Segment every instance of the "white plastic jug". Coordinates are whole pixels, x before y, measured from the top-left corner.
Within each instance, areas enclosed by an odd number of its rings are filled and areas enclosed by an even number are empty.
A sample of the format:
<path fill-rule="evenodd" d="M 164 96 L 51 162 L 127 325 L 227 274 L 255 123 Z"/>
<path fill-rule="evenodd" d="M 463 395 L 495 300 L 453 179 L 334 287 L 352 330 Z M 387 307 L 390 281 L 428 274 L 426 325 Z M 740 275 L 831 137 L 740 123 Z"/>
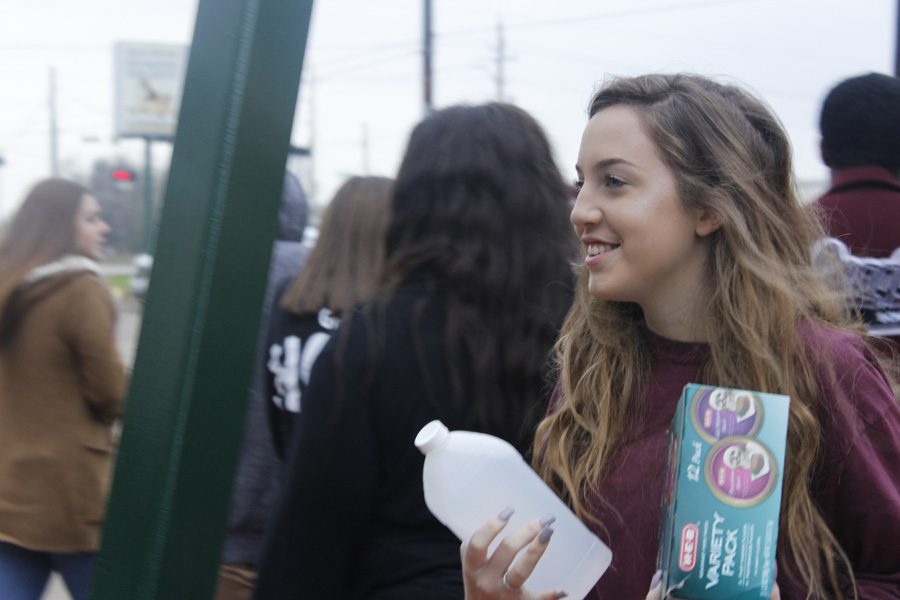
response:
<path fill-rule="evenodd" d="M 528 522 L 553 515 L 556 519 L 552 526 L 554 533 L 544 554 L 524 585 L 529 591 L 540 592 L 556 589 L 565 590 L 572 599 L 584 599 L 611 562 L 612 554 L 608 547 L 587 528 L 525 462 L 516 449 L 504 440 L 486 434 L 464 431 L 450 431 L 439 421 L 431 421 L 418 434 L 414 443 L 426 457 L 423 472 L 424 493 L 427 506 L 437 518 L 462 540 L 468 540 L 479 527 L 509 506 L 515 510 L 507 526 L 490 547 L 491 553 L 503 537 Z"/>

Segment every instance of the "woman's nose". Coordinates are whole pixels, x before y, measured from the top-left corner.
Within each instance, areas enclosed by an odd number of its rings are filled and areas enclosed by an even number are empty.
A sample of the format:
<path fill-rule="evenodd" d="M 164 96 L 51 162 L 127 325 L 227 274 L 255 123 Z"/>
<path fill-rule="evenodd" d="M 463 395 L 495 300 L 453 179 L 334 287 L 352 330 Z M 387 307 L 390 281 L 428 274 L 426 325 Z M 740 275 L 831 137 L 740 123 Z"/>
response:
<path fill-rule="evenodd" d="M 582 227 L 591 224 L 598 223 L 602 218 L 602 212 L 596 204 L 592 202 L 582 187 L 576 198 L 570 217 L 572 224 L 576 227 Z"/>

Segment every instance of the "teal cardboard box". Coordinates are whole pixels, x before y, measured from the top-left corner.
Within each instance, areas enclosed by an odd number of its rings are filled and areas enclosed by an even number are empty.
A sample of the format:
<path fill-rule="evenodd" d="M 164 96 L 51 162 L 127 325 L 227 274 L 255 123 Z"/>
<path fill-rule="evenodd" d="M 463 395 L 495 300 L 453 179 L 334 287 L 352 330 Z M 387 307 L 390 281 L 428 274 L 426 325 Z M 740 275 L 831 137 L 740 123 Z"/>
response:
<path fill-rule="evenodd" d="M 684 389 L 668 434 L 667 480 L 664 489 L 659 559 L 665 593 L 686 600 L 732 600 L 769 599 L 773 584 L 789 406 L 788 396 L 735 389 L 688 384 Z"/>

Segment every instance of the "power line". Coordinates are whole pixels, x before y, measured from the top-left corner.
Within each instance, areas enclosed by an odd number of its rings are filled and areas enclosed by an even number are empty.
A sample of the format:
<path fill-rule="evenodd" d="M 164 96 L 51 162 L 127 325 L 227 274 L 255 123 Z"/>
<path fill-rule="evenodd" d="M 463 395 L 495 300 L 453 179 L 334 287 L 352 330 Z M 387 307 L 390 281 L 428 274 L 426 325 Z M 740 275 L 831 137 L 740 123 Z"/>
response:
<path fill-rule="evenodd" d="M 377 58 L 390 58 L 394 56 L 401 56 L 406 53 L 419 51 L 419 42 L 409 42 L 401 44 L 393 44 L 385 46 L 357 46 L 360 52 L 343 56 L 332 60 L 313 60 L 317 69 L 332 69 L 336 70 L 348 65 L 352 66 L 361 60 L 369 60 Z M 365 52 L 364 57 L 361 57 L 361 52 Z"/>
<path fill-rule="evenodd" d="M 707 0 L 698 2 L 691 2 L 682 4 L 660 5 L 651 7 L 612 11 L 569 17 L 563 17 L 525 22 L 508 24 L 507 29 L 512 30 L 550 27 L 610 19 L 685 10 L 693 10 L 699 8 L 723 6 L 750 2 L 754 0 Z M 439 34 L 442 36 L 468 35 L 474 33 L 490 33 L 494 28 L 486 27 L 471 28 L 446 31 Z"/>
<path fill-rule="evenodd" d="M 6 138 L 10 141 L 5 142 L 7 148 L 15 144 L 20 144 L 25 137 L 36 139 L 49 135 L 51 131 L 49 127 L 37 129 L 33 129 L 34 124 L 33 122 L 26 128 L 22 128 L 18 132 L 5 134 L 0 133 L 0 139 Z M 57 128 L 58 135 L 75 135 L 94 134 L 105 125 L 108 126 L 107 120 L 101 125 L 98 120 L 97 124 L 82 122 L 72 125 Z"/>
<path fill-rule="evenodd" d="M 29 117 L 24 120 L 24 125 L 18 129 L 15 133 L 7 134 L 0 134 L 0 138 L 7 137 L 11 138 L 15 142 L 26 135 L 35 125 L 43 109 L 42 105 L 32 104 L 31 103 L 32 111 Z"/>
<path fill-rule="evenodd" d="M 375 45 L 355 44 L 330 45 L 316 48 L 337 48 L 356 49 L 367 54 L 363 57 L 349 55 L 332 61 L 317 64 L 317 68 L 322 70 L 317 76 L 317 81 L 325 81 L 339 75 L 385 64 L 403 58 L 419 54 L 422 40 L 411 40 L 399 42 Z M 748 2 L 752 0 L 706 0 L 679 4 L 660 5 L 649 7 L 597 13 L 572 17 L 564 17 L 513 24 L 504 23 L 503 27 L 504 31 L 551 27 L 609 19 L 712 7 L 716 7 Z M 443 45 L 461 43 L 465 43 L 464 37 L 475 34 L 496 34 L 497 26 L 440 31 L 432 31 L 431 37 Z M 499 66 L 496 72 L 499 83 L 500 71 Z"/>
<path fill-rule="evenodd" d="M 0 51 L 32 51 L 36 50 L 45 51 L 60 51 L 58 50 L 71 51 L 108 52 L 111 48 L 110 44 L 88 43 L 26 42 L 0 42 Z"/>
<path fill-rule="evenodd" d="M 505 50 L 505 43 L 503 27 L 503 23 L 498 21 L 496 26 L 497 36 L 495 64 L 496 66 L 495 78 L 496 86 L 496 99 L 501 102 L 505 100 L 505 65 L 507 58 Z"/>
<path fill-rule="evenodd" d="M 432 76 L 433 54 L 432 4 L 432 0 L 423 0 L 423 102 L 426 115 L 433 110 L 433 81 Z"/>
<path fill-rule="evenodd" d="M 406 58 L 418 54 L 418 50 L 404 50 L 404 51 L 376 58 L 370 57 L 359 60 L 344 67 L 326 71 L 322 74 L 317 73 L 316 78 L 317 82 L 325 81 L 337 75 L 341 74 L 369 68 L 389 63 L 401 58 Z"/>
<path fill-rule="evenodd" d="M 101 108 L 85 100 L 79 96 L 80 91 L 73 93 L 73 88 L 63 86 L 57 88 L 62 92 L 68 106 L 70 101 L 86 109 L 91 112 L 99 114 L 108 115 L 112 114 L 112 108 Z"/>
<path fill-rule="evenodd" d="M 505 22 L 504 27 L 506 31 L 548 26 L 553 26 L 607 19 L 684 10 L 693 10 L 699 8 L 724 6 L 753 1 L 751 0 L 707 0 L 682 4 L 660 5 L 638 9 L 605 12 L 569 17 L 563 17 L 516 23 Z M 409 39 L 405 41 L 374 45 L 366 44 L 330 44 L 313 47 L 317 50 L 328 50 L 333 49 L 356 50 L 367 52 L 382 50 L 419 48 L 420 40 Z M 466 40 L 453 40 L 449 38 L 466 36 L 472 34 L 491 34 L 496 32 L 495 26 L 482 26 L 478 27 L 441 31 L 437 30 L 433 32 L 434 37 L 444 43 L 462 43 Z"/>
<path fill-rule="evenodd" d="M 58 136 L 57 123 L 56 83 L 56 74 L 55 70 L 52 66 L 49 71 L 49 99 L 48 97 L 49 113 L 50 141 L 50 168 L 52 176 L 57 176 L 59 172 Z"/>

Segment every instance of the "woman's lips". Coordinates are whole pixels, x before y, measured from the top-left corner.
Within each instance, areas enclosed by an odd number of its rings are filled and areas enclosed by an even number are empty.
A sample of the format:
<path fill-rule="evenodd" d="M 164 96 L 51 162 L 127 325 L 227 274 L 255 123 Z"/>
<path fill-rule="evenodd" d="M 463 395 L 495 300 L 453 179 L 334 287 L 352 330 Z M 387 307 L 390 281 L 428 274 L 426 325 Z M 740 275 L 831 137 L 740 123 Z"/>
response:
<path fill-rule="evenodd" d="M 586 253 L 585 264 L 589 266 L 600 263 L 619 247 L 618 245 L 604 242 L 592 242 L 587 244 Z"/>

